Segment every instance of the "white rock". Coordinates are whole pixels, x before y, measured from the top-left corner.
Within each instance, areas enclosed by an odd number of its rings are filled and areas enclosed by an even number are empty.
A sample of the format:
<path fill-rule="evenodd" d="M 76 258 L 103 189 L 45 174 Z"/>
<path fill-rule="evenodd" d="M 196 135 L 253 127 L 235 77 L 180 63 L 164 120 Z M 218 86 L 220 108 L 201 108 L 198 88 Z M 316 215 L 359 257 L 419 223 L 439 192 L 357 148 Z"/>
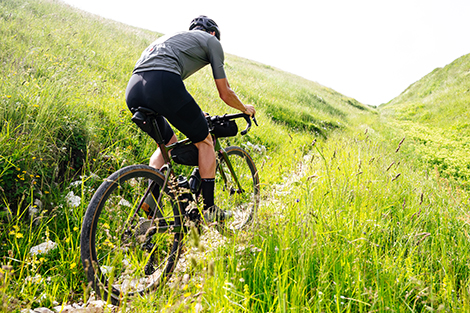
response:
<path fill-rule="evenodd" d="M 41 307 L 43 308 L 37 308 L 32 311 L 32 312 L 37 313 L 54 313 L 53 311 L 47 308 Z"/>
<path fill-rule="evenodd" d="M 57 244 L 55 242 L 48 240 L 50 241 L 45 242 L 31 248 L 30 250 L 30 254 L 33 255 L 45 254 L 54 249 L 57 248 Z"/>

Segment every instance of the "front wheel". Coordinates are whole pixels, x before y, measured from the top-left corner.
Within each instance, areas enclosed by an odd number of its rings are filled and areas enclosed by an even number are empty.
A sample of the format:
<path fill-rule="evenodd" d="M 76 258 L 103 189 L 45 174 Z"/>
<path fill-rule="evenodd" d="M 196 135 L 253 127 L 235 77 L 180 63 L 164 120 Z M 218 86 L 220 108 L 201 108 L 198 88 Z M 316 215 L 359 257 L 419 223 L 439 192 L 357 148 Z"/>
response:
<path fill-rule="evenodd" d="M 154 211 L 151 218 L 142 208 L 143 200 L 149 194 L 155 198 L 160 192 L 164 181 L 163 173 L 145 165 L 131 165 L 116 172 L 107 178 L 96 191 L 88 207 L 84 217 L 81 233 L 81 258 L 88 280 L 92 284 L 98 295 L 105 300 L 109 297 L 114 305 L 127 297 L 159 286 L 173 272 L 181 249 L 182 239 L 180 206 L 175 196 L 169 189 L 162 193 L 160 201 L 157 206 L 159 210 Z M 153 194 L 150 189 L 154 190 Z"/>
<path fill-rule="evenodd" d="M 223 151 L 219 152 L 216 175 L 214 203 L 221 209 L 228 213 L 225 222 L 225 228 L 232 231 L 240 230 L 250 224 L 253 220 L 258 208 L 260 199 L 260 191 L 258 171 L 252 159 L 248 153 L 240 147 L 230 146 Z"/>

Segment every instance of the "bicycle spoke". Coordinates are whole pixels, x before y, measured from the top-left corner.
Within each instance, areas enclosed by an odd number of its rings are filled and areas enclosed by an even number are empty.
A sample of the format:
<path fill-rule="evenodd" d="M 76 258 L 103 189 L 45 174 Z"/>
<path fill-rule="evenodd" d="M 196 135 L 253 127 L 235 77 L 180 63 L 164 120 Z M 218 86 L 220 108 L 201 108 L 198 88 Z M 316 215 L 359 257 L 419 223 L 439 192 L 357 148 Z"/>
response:
<path fill-rule="evenodd" d="M 232 231 L 238 230 L 250 223 L 259 205 L 259 181 L 257 172 L 253 162 L 247 153 L 242 149 L 238 147 L 230 147 L 226 149 L 226 155 L 221 154 L 219 157 L 219 162 L 217 166 L 215 202 L 221 209 L 230 212 L 230 217 L 226 222 L 225 227 Z"/>

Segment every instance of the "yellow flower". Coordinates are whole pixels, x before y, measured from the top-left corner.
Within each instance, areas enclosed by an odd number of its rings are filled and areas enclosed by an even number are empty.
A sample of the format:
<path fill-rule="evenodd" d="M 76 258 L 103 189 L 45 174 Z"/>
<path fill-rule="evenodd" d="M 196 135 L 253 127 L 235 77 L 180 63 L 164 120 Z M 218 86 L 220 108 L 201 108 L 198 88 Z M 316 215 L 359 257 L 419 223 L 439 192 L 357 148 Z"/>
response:
<path fill-rule="evenodd" d="M 74 231 L 78 231 L 80 229 L 78 227 L 74 227 L 73 229 Z"/>
<path fill-rule="evenodd" d="M 75 268 L 77 264 L 75 263 L 71 263 L 70 265 L 70 269 L 74 269 Z"/>
<path fill-rule="evenodd" d="M 23 238 L 23 234 L 21 233 L 16 233 L 16 238 L 18 239 Z"/>
<path fill-rule="evenodd" d="M 189 297 L 191 294 L 192 293 L 188 292 L 184 294 L 184 297 Z"/>

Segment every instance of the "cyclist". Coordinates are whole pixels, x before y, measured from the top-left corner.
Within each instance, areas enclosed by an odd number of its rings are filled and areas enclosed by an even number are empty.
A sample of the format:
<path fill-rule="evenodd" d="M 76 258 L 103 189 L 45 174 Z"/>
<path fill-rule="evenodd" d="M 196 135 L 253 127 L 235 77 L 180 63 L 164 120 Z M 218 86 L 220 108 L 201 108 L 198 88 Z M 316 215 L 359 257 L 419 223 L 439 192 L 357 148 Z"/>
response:
<path fill-rule="evenodd" d="M 205 217 L 211 220 L 224 218 L 223 212 L 214 205 L 214 181 L 216 166 L 216 159 L 212 139 L 208 129 L 208 125 L 203 112 L 184 86 L 183 80 L 207 65 L 211 65 L 213 75 L 220 98 L 229 106 L 251 116 L 255 115 L 255 108 L 251 105 L 244 105 L 229 85 L 224 68 L 224 54 L 220 41 L 220 31 L 218 26 L 212 19 L 202 15 L 191 21 L 189 30 L 161 37 L 144 50 L 134 69 L 126 90 L 126 101 L 129 109 L 136 108 L 140 106 L 149 108 L 163 115 L 157 121 L 166 144 L 177 142 L 176 136 L 167 121 L 189 138 L 198 147 L 199 169 L 201 177 L 201 191 L 203 198 Z M 150 159 L 150 166 L 159 169 L 165 164 L 160 149 L 157 149 Z M 151 199 L 146 199 L 151 211 L 155 208 L 155 202 Z"/>

